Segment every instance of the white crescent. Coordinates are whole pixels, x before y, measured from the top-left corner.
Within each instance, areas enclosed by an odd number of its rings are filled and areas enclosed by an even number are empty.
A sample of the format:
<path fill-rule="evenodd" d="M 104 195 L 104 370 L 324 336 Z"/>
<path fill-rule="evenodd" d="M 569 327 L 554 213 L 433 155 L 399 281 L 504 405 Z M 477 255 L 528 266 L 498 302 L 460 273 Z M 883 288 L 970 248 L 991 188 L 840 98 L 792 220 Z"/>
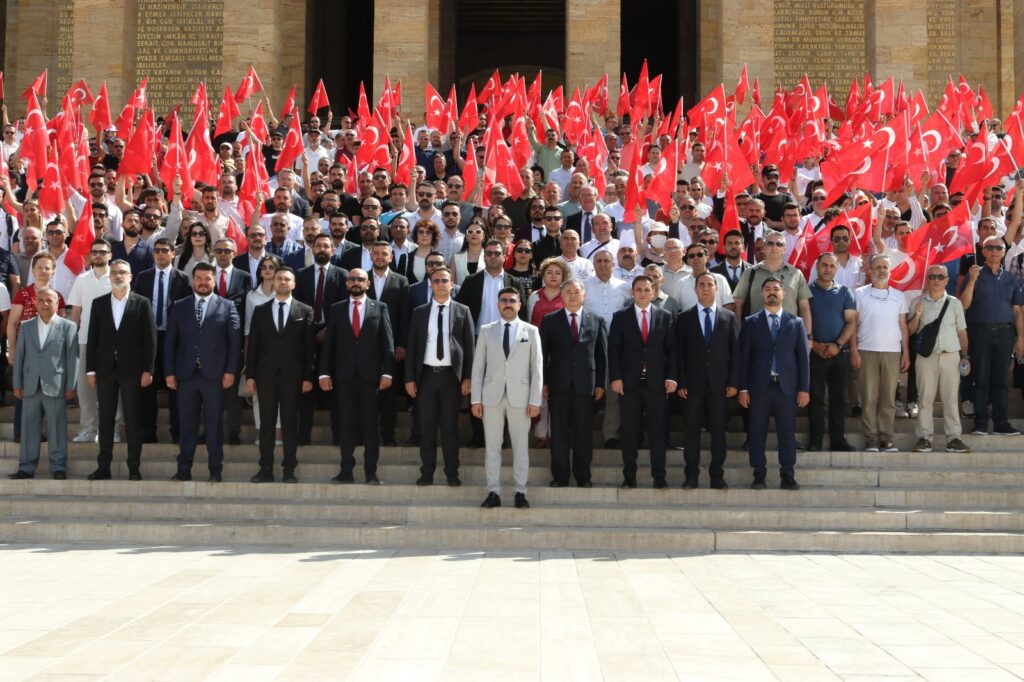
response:
<path fill-rule="evenodd" d="M 891 149 L 895 142 L 896 138 L 896 134 L 894 130 L 887 126 L 879 128 L 878 133 L 885 133 L 889 139 L 887 144 L 885 145 L 885 149 Z"/>
<path fill-rule="evenodd" d="M 862 219 L 849 217 L 848 222 L 853 231 L 855 239 L 859 242 L 864 236 L 866 229 L 866 224 Z"/>
<path fill-rule="evenodd" d="M 379 139 L 379 132 L 375 126 L 367 126 L 363 133 L 365 138 L 364 143 L 369 147 L 376 147 Z M 372 139 L 370 138 L 372 133 Z"/>
<path fill-rule="evenodd" d="M 953 224 L 943 232 L 943 242 L 941 246 L 943 250 L 952 246 L 958 237 L 959 231 L 959 225 Z M 946 239 L 946 235 L 951 235 L 947 241 Z"/>
<path fill-rule="evenodd" d="M 921 134 L 921 140 L 925 143 L 924 146 L 927 153 L 931 154 L 937 152 L 942 140 L 941 136 L 938 131 L 931 130 Z M 934 146 L 932 146 L 925 141 L 930 138 L 934 138 L 935 142 Z"/>
<path fill-rule="evenodd" d="M 861 175 L 865 174 L 870 170 L 871 164 L 871 155 L 865 157 L 864 163 L 862 165 L 858 170 L 850 174 L 852 175 Z"/>
<path fill-rule="evenodd" d="M 916 262 L 913 257 L 909 257 L 904 260 L 908 265 L 906 275 L 898 279 L 892 280 L 891 284 L 907 284 L 912 281 L 916 274 Z"/>
<path fill-rule="evenodd" d="M 430 108 L 431 112 L 435 115 L 440 115 L 444 110 L 444 104 L 438 94 L 431 95 Z"/>
<path fill-rule="evenodd" d="M 817 112 L 821 107 L 821 102 L 819 98 L 815 95 L 810 97 L 814 104 L 813 103 L 812 113 Z"/>
<path fill-rule="evenodd" d="M 989 173 L 984 177 L 987 177 L 993 174 L 998 172 L 999 167 L 1000 163 L 1000 159 L 997 157 L 993 157 L 989 160 L 991 161 L 991 167 Z"/>
<path fill-rule="evenodd" d="M 709 116 L 715 113 L 719 108 L 718 100 L 713 97 L 710 99 L 710 103 L 714 105 L 713 108 L 706 112 L 706 115 Z"/>

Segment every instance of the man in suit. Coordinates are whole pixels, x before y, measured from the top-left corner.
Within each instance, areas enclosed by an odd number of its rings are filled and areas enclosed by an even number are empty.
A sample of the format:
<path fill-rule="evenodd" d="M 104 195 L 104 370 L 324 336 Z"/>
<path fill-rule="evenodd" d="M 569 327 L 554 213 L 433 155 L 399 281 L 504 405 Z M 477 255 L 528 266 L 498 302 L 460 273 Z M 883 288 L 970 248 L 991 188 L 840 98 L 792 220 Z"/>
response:
<path fill-rule="evenodd" d="M 246 387 L 249 394 L 258 396 L 260 409 L 259 470 L 251 479 L 254 483 L 273 482 L 275 424 L 280 413 L 283 443 L 283 482 L 296 483 L 295 471 L 297 464 L 298 413 L 299 397 L 312 391 L 315 375 L 315 327 L 312 308 L 293 297 L 296 276 L 294 270 L 285 266 L 276 271 L 274 282 L 275 298 L 254 309 L 248 340 L 246 367 L 247 374 Z"/>
<path fill-rule="evenodd" d="M 315 341 L 318 353 L 323 343 L 329 315 L 334 304 L 345 297 L 345 282 L 348 272 L 331 263 L 334 250 L 333 240 L 326 234 L 317 236 L 313 243 L 314 264 L 297 271 L 294 297 L 313 309 L 316 332 Z M 314 382 L 313 391 L 301 395 L 300 400 L 298 445 L 308 445 L 311 441 L 311 433 L 315 409 L 326 407 L 330 410 L 333 441 L 339 443 L 338 419 L 336 401 L 320 390 L 318 382 Z"/>
<path fill-rule="evenodd" d="M 193 271 L 193 285 L 194 295 L 175 303 L 170 309 L 164 361 L 164 370 L 168 387 L 177 392 L 181 434 L 177 472 L 171 480 L 188 481 L 192 479 L 191 469 L 199 434 L 199 422 L 202 415 L 209 462 L 210 482 L 222 481 L 223 449 L 221 422 L 224 390 L 233 386 L 238 370 L 241 345 L 240 319 L 234 304 L 215 295 L 215 266 L 198 262 Z"/>
<path fill-rule="evenodd" d="M 274 213 L 270 219 L 271 238 L 266 244 L 266 251 L 281 258 L 286 265 L 298 271 L 305 266 L 305 248 L 297 242 L 287 237 L 290 227 L 288 218 L 284 214 Z M 258 218 L 258 212 L 254 210 L 254 216 L 249 229 L 251 230 L 255 225 L 259 225 Z M 262 196 L 257 193 L 257 197 Z"/>
<path fill-rule="evenodd" d="M 434 294 L 430 302 L 415 309 L 411 318 L 405 365 L 406 391 L 412 399 L 422 398 L 420 405 L 421 435 L 421 477 L 416 481 L 419 486 L 432 485 L 437 456 L 437 429 L 440 422 L 446 475 L 449 486 L 460 486 L 459 467 L 458 417 L 461 397 L 469 394 L 474 348 L 474 329 L 469 309 L 451 298 L 452 272 L 442 265 L 432 273 L 430 279 Z"/>
<path fill-rule="evenodd" d="M 98 467 L 88 478 L 92 480 L 110 480 L 116 408 L 120 399 L 125 419 L 129 480 L 141 481 L 142 425 L 140 415 L 142 390 L 152 384 L 156 356 L 157 332 L 149 302 L 143 297 L 130 291 L 131 273 L 130 264 L 123 260 L 115 260 L 109 265 L 111 293 L 93 300 L 86 353 L 86 380 L 97 393 L 99 409 L 99 444 Z"/>
<path fill-rule="evenodd" d="M 367 272 L 356 267 L 348 273 L 347 282 L 349 297 L 335 304 L 326 332 L 326 338 L 319 360 L 319 382 L 322 391 L 333 391 L 338 407 L 340 433 L 341 465 L 339 474 L 332 480 L 338 483 L 354 483 L 353 469 L 355 465 L 354 452 L 360 432 L 364 446 L 364 474 L 366 484 L 379 485 L 377 466 L 379 456 L 378 403 L 380 392 L 390 388 L 394 371 L 394 341 L 387 305 L 366 296 L 369 280 Z"/>
<path fill-rule="evenodd" d="M 577 280 L 569 280 L 560 286 L 564 309 L 550 313 L 543 318 L 540 329 L 544 361 L 544 391 L 550 415 L 551 487 L 564 487 L 568 485 L 570 474 L 570 441 L 573 452 L 571 471 L 579 487 L 592 488 L 591 469 L 593 446 L 593 404 L 604 395 L 607 361 L 607 334 L 604 322 L 595 312 L 584 310 L 585 286 Z"/>
<path fill-rule="evenodd" d="M 579 235 L 581 244 L 586 244 L 595 237 L 592 227 L 593 219 L 600 213 L 601 209 L 597 201 L 598 193 L 596 188 L 588 185 L 579 190 L 580 212 L 568 216 L 565 220 L 565 230 L 573 230 Z"/>
<path fill-rule="evenodd" d="M 47 287 L 36 291 L 36 305 L 39 315 L 23 323 L 17 336 L 13 373 L 14 396 L 22 401 L 22 432 L 18 470 L 8 477 L 12 479 L 34 479 L 39 456 L 43 413 L 48 424 L 48 448 L 51 476 L 57 480 L 66 480 L 67 460 L 67 418 L 66 401 L 74 398 L 77 373 L 78 353 L 77 326 L 69 320 L 57 316 L 59 295 L 56 290 Z"/>
<path fill-rule="evenodd" d="M 389 314 L 395 345 L 395 376 L 391 385 L 379 394 L 381 442 L 384 446 L 397 446 L 395 436 L 396 406 L 395 386 L 403 386 L 400 375 L 406 352 L 407 330 L 411 311 L 409 305 L 409 284 L 407 278 L 391 270 L 392 252 L 390 244 L 384 241 L 379 241 L 371 248 L 374 265 L 366 295 L 385 304 Z"/>
<path fill-rule="evenodd" d="M 801 318 L 782 310 L 784 287 L 782 280 L 772 275 L 763 282 L 761 292 L 765 307 L 760 312 L 745 319 L 740 336 L 740 361 L 739 400 L 742 407 L 749 409 L 749 460 L 754 473 L 751 489 L 760 490 L 765 488 L 766 466 L 765 447 L 770 417 L 774 416 L 778 442 L 778 455 L 781 472 L 781 489 L 799 490 L 794 473 L 796 458 L 795 423 L 797 407 L 805 407 L 809 402 L 810 373 L 806 329 Z"/>
<path fill-rule="evenodd" d="M 257 224 L 249 228 L 246 235 L 247 247 L 247 252 L 234 257 L 232 263 L 234 267 L 248 273 L 253 282 L 259 282 L 258 266 L 261 259 L 268 254 L 266 250 L 266 229 Z"/>
<path fill-rule="evenodd" d="M 139 415 L 143 443 L 157 443 L 157 390 L 168 391 L 164 372 L 165 340 L 169 310 L 172 303 L 192 295 L 190 279 L 187 274 L 173 266 L 174 251 L 172 242 L 165 238 L 158 238 L 153 245 L 155 268 L 143 272 L 132 282 L 134 292 L 149 300 L 157 332 L 157 344 L 154 379 L 152 383 L 141 391 Z M 169 401 L 170 430 L 173 443 L 178 443 L 179 437 L 177 402 L 172 395 Z"/>
<path fill-rule="evenodd" d="M 245 302 L 247 294 L 253 287 L 248 269 L 241 269 L 233 266 L 236 250 L 235 242 L 231 239 L 224 238 L 217 241 L 214 246 L 214 253 L 216 264 L 215 278 L 217 295 L 232 302 L 238 314 L 241 326 L 245 329 Z M 224 427 L 229 445 L 240 445 L 241 409 L 242 401 L 235 386 L 225 390 L 224 401 L 225 410 Z M 237 366 L 241 367 L 241 357 Z"/>
<path fill-rule="evenodd" d="M 425 260 L 425 265 L 426 275 L 423 280 L 410 284 L 409 290 L 410 298 L 410 311 L 422 305 L 429 303 L 433 295 L 432 286 L 430 279 L 430 274 L 438 268 L 447 266 L 440 252 L 432 251 L 427 256 Z M 453 297 L 457 296 L 460 290 L 459 285 L 453 285 L 451 293 Z"/>
<path fill-rule="evenodd" d="M 712 489 L 724 489 L 728 487 L 725 478 L 727 399 L 736 395 L 739 376 L 738 347 L 738 327 L 734 313 L 717 305 L 718 281 L 711 273 L 706 271 L 697 276 L 695 286 L 698 304 L 681 314 L 676 323 L 677 364 L 679 380 L 678 395 L 685 400 L 686 429 L 685 442 L 685 474 L 684 489 L 694 489 L 698 487 L 702 427 L 706 427 L 711 436 L 711 460 L 709 471 Z"/>
<path fill-rule="evenodd" d="M 633 304 L 614 314 L 609 333 L 609 365 L 610 389 L 619 395 L 622 427 L 623 489 L 636 488 L 637 459 L 643 425 L 647 426 L 654 489 L 666 489 L 666 443 L 664 423 L 667 418 L 667 397 L 677 389 L 675 339 L 671 312 L 651 305 L 654 296 L 653 283 L 645 274 L 635 277 L 632 286 Z"/>
<path fill-rule="evenodd" d="M 355 268 L 359 268 L 368 271 L 372 269 L 372 247 L 380 237 L 380 227 L 376 218 L 364 218 L 358 226 L 361 248 L 347 250 L 342 256 L 340 262 L 341 267 L 349 271 Z"/>
<path fill-rule="evenodd" d="M 481 506 L 485 508 L 500 507 L 502 443 L 507 422 L 513 453 L 514 507 L 529 508 L 526 493 L 529 470 L 529 433 L 532 419 L 539 416 L 542 399 L 543 373 L 543 359 L 539 331 L 536 327 L 518 318 L 521 302 L 519 290 L 513 286 L 500 289 L 498 301 L 500 319 L 484 326 L 479 333 L 474 354 L 471 387 L 471 409 L 473 416 L 483 420 L 486 440 L 485 471 L 488 494 Z"/>
<path fill-rule="evenodd" d="M 750 263 L 743 258 L 744 252 L 744 240 L 743 233 L 737 229 L 729 230 L 724 236 L 723 247 L 725 257 L 721 262 L 710 268 L 711 272 L 724 276 L 729 283 L 730 291 L 734 291 L 744 271 L 751 267 Z"/>

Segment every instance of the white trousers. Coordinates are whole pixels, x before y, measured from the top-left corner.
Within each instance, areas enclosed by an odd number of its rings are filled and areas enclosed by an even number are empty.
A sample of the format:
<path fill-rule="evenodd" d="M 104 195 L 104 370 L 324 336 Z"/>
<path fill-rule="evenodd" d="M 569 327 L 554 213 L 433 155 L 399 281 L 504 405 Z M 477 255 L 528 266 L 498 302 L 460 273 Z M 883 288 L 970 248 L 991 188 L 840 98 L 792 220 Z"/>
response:
<path fill-rule="evenodd" d="M 485 455 L 485 473 L 488 492 L 500 494 L 501 482 L 502 447 L 506 419 L 511 441 L 513 457 L 513 477 L 516 493 L 526 493 L 529 470 L 529 435 L 531 424 L 526 407 L 512 407 L 505 396 L 497 405 L 483 405 L 483 421 L 486 448 Z"/>

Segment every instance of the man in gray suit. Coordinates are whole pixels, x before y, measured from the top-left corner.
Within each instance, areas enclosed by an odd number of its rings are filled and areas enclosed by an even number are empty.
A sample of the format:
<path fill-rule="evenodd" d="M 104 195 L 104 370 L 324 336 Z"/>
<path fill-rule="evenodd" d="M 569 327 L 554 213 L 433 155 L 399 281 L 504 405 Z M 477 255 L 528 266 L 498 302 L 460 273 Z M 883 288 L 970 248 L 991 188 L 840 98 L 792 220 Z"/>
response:
<path fill-rule="evenodd" d="M 518 319 L 521 303 L 518 288 L 507 286 L 498 292 L 500 319 L 481 328 L 473 361 L 471 385 L 471 411 L 474 416 L 483 420 L 486 447 L 485 470 L 488 495 L 481 506 L 485 508 L 500 507 L 500 474 L 503 439 L 506 419 L 512 443 L 516 508 L 529 508 L 526 491 L 529 468 L 529 452 L 528 445 L 531 420 L 539 415 L 542 398 L 542 370 L 543 362 L 539 331 L 535 326 Z"/>
<path fill-rule="evenodd" d="M 78 358 L 77 326 L 69 320 L 57 316 L 58 296 L 56 290 L 44 288 L 37 291 L 36 300 L 38 316 L 24 323 L 18 335 L 14 361 L 13 382 L 15 396 L 23 401 L 22 418 L 22 436 L 18 471 L 8 477 L 12 479 L 32 479 L 34 475 L 39 456 L 43 412 L 49 425 L 48 448 L 51 474 L 55 480 L 66 480 L 67 460 L 67 414 L 65 402 L 75 396 Z"/>

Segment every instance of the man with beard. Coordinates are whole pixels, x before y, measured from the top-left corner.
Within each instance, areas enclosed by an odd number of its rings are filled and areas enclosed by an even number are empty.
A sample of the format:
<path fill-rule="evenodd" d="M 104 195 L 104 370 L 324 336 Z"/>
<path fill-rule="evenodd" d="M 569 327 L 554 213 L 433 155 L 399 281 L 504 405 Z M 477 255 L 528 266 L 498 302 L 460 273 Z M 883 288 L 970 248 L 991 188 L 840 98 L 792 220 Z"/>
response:
<path fill-rule="evenodd" d="M 174 181 L 175 196 L 170 209 L 167 220 L 167 233 L 161 235 L 173 240 L 177 238 L 182 222 L 189 225 L 197 220 L 209 229 L 212 243 L 222 238 L 227 234 L 229 227 L 228 217 L 219 211 L 217 190 L 213 187 L 204 187 L 201 196 L 201 212 L 184 210 L 181 199 L 182 182 L 179 175 Z"/>
<path fill-rule="evenodd" d="M 410 304 L 409 284 L 407 278 L 391 269 L 393 259 L 391 246 L 381 240 L 372 246 L 373 268 L 367 294 L 369 298 L 382 302 L 387 306 L 392 330 L 395 341 L 395 365 L 396 378 L 392 386 L 380 393 L 381 429 L 381 440 L 383 445 L 392 446 L 397 444 L 395 437 L 395 385 L 400 386 L 404 383 L 400 381 L 405 357 L 408 325 L 411 311 Z"/>
<path fill-rule="evenodd" d="M 253 288 L 248 270 L 237 269 L 233 265 L 236 249 L 233 240 L 225 238 L 217 241 L 214 246 L 214 253 L 216 265 L 215 279 L 217 295 L 233 303 L 244 330 L 245 318 L 245 301 L 247 293 Z M 235 387 L 225 390 L 224 400 L 225 416 L 225 429 L 228 435 L 228 443 L 232 445 L 240 445 L 241 400 Z"/>
<path fill-rule="evenodd" d="M 292 198 L 289 190 L 280 187 L 274 191 L 273 205 L 267 208 L 272 211 L 262 216 L 259 221 L 265 228 L 269 226 L 272 218 L 276 216 L 283 216 L 288 222 L 287 239 L 301 242 L 303 218 L 291 211 Z"/>
<path fill-rule="evenodd" d="M 372 247 L 380 237 L 379 222 L 373 218 L 366 218 L 360 223 L 359 228 L 361 247 L 357 249 L 350 249 L 341 257 L 339 264 L 343 269 L 350 270 L 358 268 L 368 272 L 373 267 L 372 258 Z"/>
<path fill-rule="evenodd" d="M 407 210 L 408 208 L 408 187 L 403 183 L 396 183 L 391 186 L 389 192 L 390 203 L 392 208 L 381 215 L 381 223 L 389 225 L 396 216 L 406 216 L 411 212 Z"/>
<path fill-rule="evenodd" d="M 378 403 L 380 392 L 390 388 L 394 369 L 394 342 L 387 305 L 366 297 L 370 277 L 366 271 L 357 268 L 350 271 L 347 280 L 348 298 L 334 304 L 319 362 L 319 383 L 322 391 L 334 391 L 339 416 L 341 460 L 340 472 L 332 481 L 339 483 L 353 483 L 354 452 L 360 432 L 364 445 L 364 468 L 365 482 L 370 485 L 380 485 L 376 472 L 379 454 Z"/>
<path fill-rule="evenodd" d="M 349 250 L 358 248 L 357 244 L 347 238 L 350 227 L 349 219 L 344 212 L 338 211 L 330 216 L 328 220 L 329 233 L 332 239 L 334 246 L 334 252 L 333 261 L 336 265 L 340 263 L 340 258 Z"/>
<path fill-rule="evenodd" d="M 258 267 L 260 261 L 266 253 L 266 232 L 262 226 L 256 225 L 250 228 L 246 236 L 247 246 L 247 253 L 240 254 L 234 258 L 233 263 L 234 267 L 244 272 L 248 272 L 253 283 L 259 281 L 258 274 Z"/>
<path fill-rule="evenodd" d="M 310 207 L 310 203 L 299 194 L 299 188 L 296 181 L 295 172 L 290 168 L 284 168 L 278 174 L 269 184 L 271 188 L 275 190 L 279 188 L 287 190 L 290 201 L 290 205 L 289 209 L 291 213 L 301 218 L 309 213 Z M 268 211 L 273 210 L 274 206 L 267 204 L 266 208 Z M 309 167 L 311 172 L 316 171 L 316 164 Z"/>
<path fill-rule="evenodd" d="M 345 192 L 346 169 L 344 165 L 340 163 L 334 163 L 329 167 L 327 180 L 330 188 L 338 194 L 339 200 L 340 210 L 346 214 L 350 220 L 356 221 L 360 220 L 361 214 L 359 203 L 355 197 Z"/>
<path fill-rule="evenodd" d="M 743 234 L 738 230 L 733 229 L 724 234 L 724 249 L 725 259 L 710 269 L 711 272 L 724 276 L 728 282 L 730 291 L 734 291 L 744 271 L 750 267 L 750 263 L 743 258 L 744 248 Z"/>
<path fill-rule="evenodd" d="M 107 194 L 105 176 L 103 172 L 96 171 L 90 174 L 88 181 L 89 197 L 83 196 L 76 191 L 72 191 L 71 196 L 69 200 L 76 216 L 80 216 L 85 206 L 86 201 L 92 204 L 103 204 L 107 209 L 111 227 L 120 227 L 122 219 L 122 213 L 116 204 L 115 200 Z"/>
<path fill-rule="evenodd" d="M 442 214 L 440 210 L 434 206 L 434 200 L 436 191 L 431 182 L 422 182 L 416 185 L 416 199 L 418 208 L 416 212 L 409 216 L 410 224 L 414 225 L 417 222 L 422 219 L 431 220 L 437 227 L 439 231 L 443 231 L 445 227 Z"/>
<path fill-rule="evenodd" d="M 153 257 L 152 246 L 141 236 L 142 224 L 142 212 L 136 207 L 126 212 L 119 227 L 110 227 L 113 237 L 111 245 L 112 259 L 117 260 L 123 260 L 129 263 L 133 277 L 140 273 L 153 267 L 154 262 Z"/>
<path fill-rule="evenodd" d="M 785 204 L 794 202 L 793 197 L 789 194 L 779 191 L 778 187 L 780 176 L 778 165 L 768 164 L 761 169 L 761 192 L 755 197 L 764 204 L 765 212 L 765 221 L 768 226 L 780 231 L 785 227 L 782 221 Z"/>

